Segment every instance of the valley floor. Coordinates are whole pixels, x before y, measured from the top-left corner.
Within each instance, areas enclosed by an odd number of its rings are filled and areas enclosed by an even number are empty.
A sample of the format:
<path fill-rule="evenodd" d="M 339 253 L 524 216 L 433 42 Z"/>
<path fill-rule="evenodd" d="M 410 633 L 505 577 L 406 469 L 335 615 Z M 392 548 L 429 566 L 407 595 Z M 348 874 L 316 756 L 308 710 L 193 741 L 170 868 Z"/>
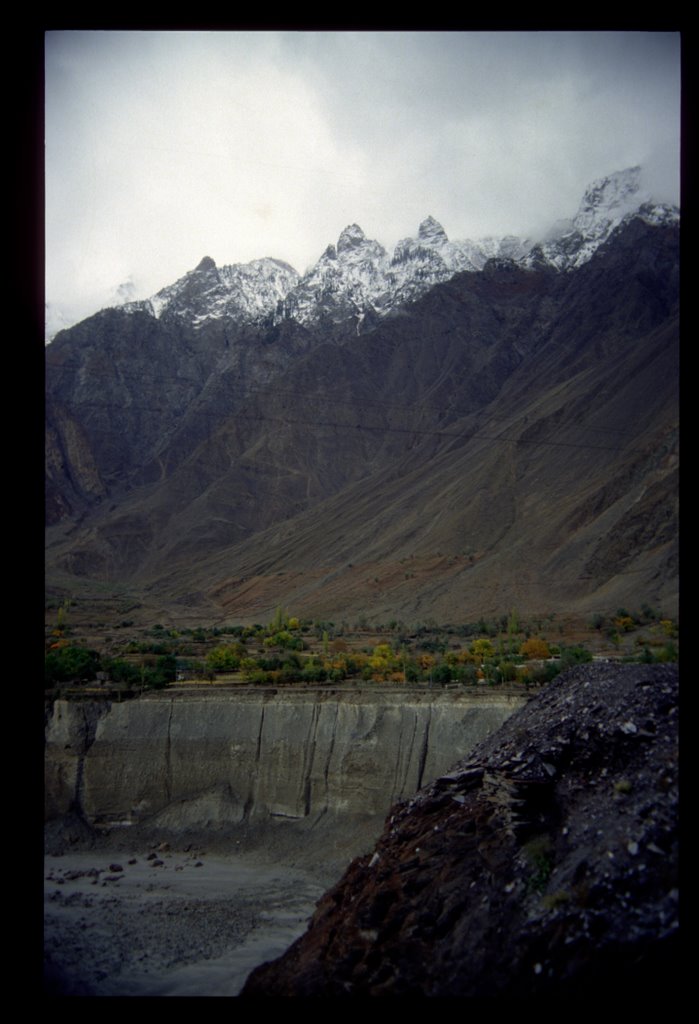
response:
<path fill-rule="evenodd" d="M 128 852 L 120 851 L 73 852 L 46 857 L 44 867 L 44 994 L 51 996 L 236 996 L 252 968 L 281 954 L 305 929 L 308 919 L 325 888 L 320 878 L 296 869 L 258 864 L 251 858 L 211 856 L 201 849 L 178 852 L 167 850 Z"/>

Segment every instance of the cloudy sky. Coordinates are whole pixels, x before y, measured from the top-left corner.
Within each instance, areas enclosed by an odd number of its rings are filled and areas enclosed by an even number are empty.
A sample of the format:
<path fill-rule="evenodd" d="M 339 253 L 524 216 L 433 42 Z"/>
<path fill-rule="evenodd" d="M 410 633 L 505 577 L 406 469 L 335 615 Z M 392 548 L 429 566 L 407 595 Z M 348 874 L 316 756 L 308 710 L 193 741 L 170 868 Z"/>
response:
<path fill-rule="evenodd" d="M 388 248 L 416 232 L 421 219 L 433 214 L 453 239 L 508 233 L 536 235 L 558 218 L 574 215 L 585 186 L 596 178 L 638 162 L 646 166 L 656 198 L 679 202 L 680 40 L 676 33 L 445 32 L 223 32 L 55 31 L 46 34 L 46 297 L 51 328 L 76 321 L 115 301 L 118 287 L 130 281 L 137 297 L 147 297 L 195 267 L 205 254 L 221 265 L 271 256 L 286 260 L 302 273 L 353 221 Z"/>

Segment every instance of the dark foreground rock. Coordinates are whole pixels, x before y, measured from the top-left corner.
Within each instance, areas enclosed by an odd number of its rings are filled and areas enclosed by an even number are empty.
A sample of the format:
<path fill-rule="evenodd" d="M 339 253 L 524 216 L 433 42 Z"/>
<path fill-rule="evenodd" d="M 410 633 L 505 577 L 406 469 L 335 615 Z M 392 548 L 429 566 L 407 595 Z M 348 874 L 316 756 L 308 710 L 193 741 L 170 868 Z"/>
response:
<path fill-rule="evenodd" d="M 628 999 L 679 980 L 677 791 L 678 673 L 676 666 L 581 666 L 565 674 L 511 718 L 454 770 L 393 810 L 373 854 L 354 860 L 340 882 L 323 897 L 307 931 L 282 957 L 253 971 L 242 996 L 585 996 L 614 992 Z"/>

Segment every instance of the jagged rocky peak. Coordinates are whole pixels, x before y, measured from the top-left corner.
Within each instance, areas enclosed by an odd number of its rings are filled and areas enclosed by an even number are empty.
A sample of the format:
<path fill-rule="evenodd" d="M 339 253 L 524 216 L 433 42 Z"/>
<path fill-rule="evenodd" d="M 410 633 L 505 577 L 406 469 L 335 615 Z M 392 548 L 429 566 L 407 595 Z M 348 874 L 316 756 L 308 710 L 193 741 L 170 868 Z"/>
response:
<path fill-rule="evenodd" d="M 448 241 L 448 237 L 443 227 L 435 218 L 430 215 L 419 224 L 418 235 L 418 239 L 429 244 L 439 244 Z"/>
<path fill-rule="evenodd" d="M 204 256 L 195 269 L 195 272 L 204 272 L 216 269 L 216 265 L 214 260 L 208 256 Z"/>
<path fill-rule="evenodd" d="M 559 221 L 547 234 L 524 258 L 525 266 L 548 264 L 560 271 L 572 270 L 589 260 L 601 245 L 606 242 L 615 230 L 637 216 L 652 224 L 667 224 L 679 222 L 679 212 L 676 207 L 656 203 L 644 188 L 643 169 L 637 165 L 595 180 L 586 189 L 573 221 Z"/>
<path fill-rule="evenodd" d="M 351 224 L 342 231 L 337 242 L 337 252 L 340 253 L 360 246 L 367 241 L 366 237 L 362 229 L 356 224 Z"/>
<path fill-rule="evenodd" d="M 637 165 L 614 173 L 596 180 L 586 189 L 580 207 L 593 207 L 597 208 L 618 206 L 639 191 L 641 179 L 641 166 Z"/>
<path fill-rule="evenodd" d="M 634 166 L 596 180 L 586 189 L 573 223 L 575 228 L 583 234 L 590 234 L 612 222 L 618 222 L 628 213 L 650 199 L 650 195 L 641 192 L 641 166 Z"/>
<path fill-rule="evenodd" d="M 193 270 L 146 301 L 129 302 L 127 294 L 117 298 L 127 312 L 146 311 L 157 317 L 173 314 L 199 328 L 208 321 L 229 318 L 250 322 L 270 314 L 307 323 L 329 316 L 337 322 L 358 312 L 381 316 L 425 293 L 429 288 L 459 272 L 480 272 L 489 259 L 511 259 L 528 268 L 547 266 L 563 273 L 584 264 L 621 224 L 638 215 L 650 224 L 668 224 L 679 221 L 678 208 L 655 202 L 643 189 L 644 175 L 641 166 L 636 165 L 595 180 L 587 188 L 573 219 L 559 221 L 536 243 L 512 235 L 450 241 L 442 225 L 430 214 L 419 225 L 417 235 L 400 240 L 390 255 L 378 241 L 368 238 L 358 224 L 352 222 L 341 231 L 336 245 L 328 245 L 319 260 L 301 276 L 288 264 L 269 258 L 219 267 L 206 255 Z"/>
<path fill-rule="evenodd" d="M 400 264 L 408 261 L 427 261 L 432 264 L 441 259 L 446 259 L 445 270 L 447 266 L 451 267 L 451 262 L 455 249 L 442 226 L 431 214 L 421 222 L 418 229 L 417 237 L 410 237 L 400 240 L 395 247 L 392 261 L 394 265 Z"/>

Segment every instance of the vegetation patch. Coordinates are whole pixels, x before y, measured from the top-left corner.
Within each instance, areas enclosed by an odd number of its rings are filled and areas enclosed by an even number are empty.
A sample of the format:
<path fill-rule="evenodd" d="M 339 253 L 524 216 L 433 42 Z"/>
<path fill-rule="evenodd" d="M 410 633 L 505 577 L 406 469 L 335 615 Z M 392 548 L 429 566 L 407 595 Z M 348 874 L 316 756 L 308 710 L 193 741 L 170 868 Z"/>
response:
<path fill-rule="evenodd" d="M 616 661 L 657 662 L 677 660 L 677 624 L 650 609 L 636 614 L 620 608 L 615 616 L 596 616 L 588 624 L 585 639 L 567 643 L 563 640 L 563 622 L 552 615 L 524 621 L 516 610 L 493 621 L 441 625 L 432 621 L 410 624 L 396 618 L 382 624 L 336 622 L 300 618 L 279 607 L 270 623 L 182 627 L 173 622 L 140 629 L 123 620 L 108 632 L 103 624 L 80 623 L 81 640 L 75 637 L 76 628 L 68 620 L 78 619 L 73 601 L 52 602 L 46 628 L 45 655 L 45 688 L 99 682 L 139 691 L 187 682 L 269 685 L 379 684 L 436 687 L 513 687 L 524 692 L 547 684 L 566 668 L 591 661 L 606 638 L 608 647 L 604 656 Z M 555 624 L 558 634 L 555 639 L 546 630 Z M 609 626 L 613 640 L 603 630 Z"/>

